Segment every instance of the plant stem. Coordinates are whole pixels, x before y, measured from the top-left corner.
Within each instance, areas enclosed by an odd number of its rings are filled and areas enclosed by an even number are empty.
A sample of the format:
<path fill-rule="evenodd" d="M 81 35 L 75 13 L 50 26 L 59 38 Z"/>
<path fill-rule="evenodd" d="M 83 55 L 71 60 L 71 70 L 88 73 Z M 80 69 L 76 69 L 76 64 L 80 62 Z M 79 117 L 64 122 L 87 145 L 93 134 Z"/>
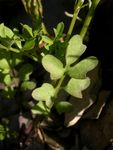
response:
<path fill-rule="evenodd" d="M 80 34 L 82 37 L 83 39 L 86 33 L 92 18 L 94 14 L 95 9 L 98 4 L 100 0 L 93 0 L 92 5 L 90 8 L 85 20 L 84 24 L 80 33 Z M 74 13 L 72 20 L 70 24 L 70 26 L 65 40 L 68 41 L 71 35 L 76 21 L 78 16 L 78 14 L 84 2 L 84 0 L 78 0 L 78 2 L 79 3 L 75 4 Z M 57 98 L 57 96 L 60 90 L 61 85 L 65 77 L 65 75 L 63 75 L 61 79 L 59 81 L 56 87 L 55 94 L 54 93 L 54 98 Z"/>
<path fill-rule="evenodd" d="M 78 16 L 78 14 L 84 2 L 84 0 L 78 0 L 77 4 L 76 2 L 75 4 L 73 17 L 71 21 L 67 35 L 65 41 L 68 41 L 71 35 L 76 21 Z M 58 83 L 55 91 L 54 98 L 57 98 L 57 96 L 60 90 L 61 85 L 65 77 L 65 75 L 63 75 L 61 79 L 60 79 Z"/>
<path fill-rule="evenodd" d="M 54 98 L 57 98 L 57 96 L 60 90 L 61 85 L 65 77 L 65 75 L 63 75 L 59 81 L 55 90 Z"/>
<path fill-rule="evenodd" d="M 66 37 L 66 41 L 68 41 L 71 35 L 76 21 L 78 16 L 78 14 L 84 2 L 84 0 L 78 0 L 77 4 L 76 2 L 75 4 L 73 17 L 70 24 L 68 32 Z"/>
<path fill-rule="evenodd" d="M 83 40 L 85 36 L 91 21 L 93 16 L 94 16 L 94 13 L 97 6 L 100 1 L 101 0 L 93 0 L 92 3 L 92 4 L 85 19 L 83 26 L 80 32 L 80 34 L 82 38 Z"/>

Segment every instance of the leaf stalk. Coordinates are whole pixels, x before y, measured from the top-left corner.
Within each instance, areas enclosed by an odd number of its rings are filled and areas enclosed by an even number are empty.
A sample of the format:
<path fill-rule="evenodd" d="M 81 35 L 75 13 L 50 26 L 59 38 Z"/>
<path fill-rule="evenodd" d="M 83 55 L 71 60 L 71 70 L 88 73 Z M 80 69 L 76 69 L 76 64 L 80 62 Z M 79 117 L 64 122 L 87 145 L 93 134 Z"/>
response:
<path fill-rule="evenodd" d="M 89 9 L 88 13 L 86 17 L 82 28 L 80 32 L 80 34 L 82 38 L 83 40 L 87 32 L 89 26 L 91 22 L 92 18 L 94 15 L 95 10 L 97 6 L 100 1 L 101 0 L 93 0 L 90 8 Z"/>
<path fill-rule="evenodd" d="M 70 24 L 69 29 L 67 33 L 66 39 L 64 40 L 68 41 L 71 35 L 76 21 L 78 17 L 78 15 L 84 2 L 84 0 L 78 0 L 78 2 L 75 2 L 74 12 L 73 17 Z"/>

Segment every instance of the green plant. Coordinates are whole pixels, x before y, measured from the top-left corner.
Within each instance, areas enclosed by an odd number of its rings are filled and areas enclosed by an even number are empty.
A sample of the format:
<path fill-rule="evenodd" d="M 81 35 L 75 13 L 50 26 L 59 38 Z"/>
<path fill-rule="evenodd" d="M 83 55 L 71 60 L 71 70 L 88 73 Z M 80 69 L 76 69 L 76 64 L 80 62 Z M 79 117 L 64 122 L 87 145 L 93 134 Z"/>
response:
<path fill-rule="evenodd" d="M 7 138 L 14 137 L 16 137 L 16 133 L 15 132 L 10 130 L 7 126 L 6 124 L 0 124 L 0 141 L 2 141 Z"/>
<path fill-rule="evenodd" d="M 4 140 L 7 136 L 8 138 L 8 128 L 5 128 L 5 126 L 0 124 L 0 141 Z"/>
<path fill-rule="evenodd" d="M 40 0 L 22 0 L 23 3 L 27 12 L 31 17 L 33 21 L 33 27 L 31 28 L 30 26 L 21 24 L 21 32 L 15 28 L 12 30 L 4 25 L 5 24 L 0 24 L 0 75 L 1 91 L 1 95 L 6 98 L 15 99 L 16 95 L 19 91 L 24 92 L 28 90 L 32 91 L 32 97 L 37 101 L 36 105 L 31 108 L 32 114 L 43 115 L 50 115 L 52 108 L 56 108 L 59 113 L 67 112 L 72 109 L 72 104 L 68 102 L 68 100 L 59 98 L 59 94 L 62 92 L 65 92 L 74 97 L 82 98 L 82 91 L 86 89 L 90 84 L 90 80 L 88 76 L 87 78 L 87 73 L 93 69 L 97 66 L 98 62 L 97 58 L 93 56 L 81 60 L 81 55 L 86 51 L 86 45 L 84 45 L 84 38 L 89 26 L 90 22 L 92 18 L 96 7 L 100 0 L 96 0 L 88 1 L 89 10 L 80 33 L 72 36 L 72 32 L 80 11 L 83 8 L 88 5 L 85 3 L 84 5 L 84 0 L 76 0 L 74 8 L 74 12 L 72 20 L 67 34 L 64 34 L 64 30 L 65 26 L 63 22 L 59 23 L 55 29 L 54 27 L 54 36 L 51 37 L 47 31 L 43 22 L 43 11 L 42 6 Z M 36 88 L 36 84 L 31 78 L 34 68 L 33 64 L 28 62 L 29 59 L 40 63 L 45 71 L 50 74 L 50 79 L 43 83 L 41 87 Z"/>
<path fill-rule="evenodd" d="M 24 89 L 31 87 L 35 87 L 35 83 L 29 81 L 30 75 L 33 71 L 33 67 L 30 63 L 26 62 L 24 58 L 22 57 L 26 56 L 29 57 L 33 59 L 37 59 L 34 54 L 36 50 L 34 49 L 32 50 L 35 44 L 35 37 L 32 32 L 32 29 L 26 25 L 22 25 L 23 27 L 23 34 L 19 35 L 19 31 L 16 29 L 13 30 L 13 31 L 2 23 L 1 25 L 0 23 L 0 73 L 1 79 L 0 77 L 1 89 L 1 94 L 5 97 L 10 99 L 15 97 L 15 93 L 20 85 L 21 83 L 21 88 Z M 32 53 L 32 54 L 29 53 L 33 52 Z M 30 83 L 31 86 L 29 86 Z M 27 85 L 28 84 L 28 87 Z"/>
<path fill-rule="evenodd" d="M 65 58 L 65 62 L 64 64 L 56 57 L 50 54 L 43 56 L 42 60 L 42 64 L 46 71 L 50 73 L 50 77 L 53 82 L 54 80 L 53 84 L 47 83 L 42 84 L 42 86 L 38 88 L 37 88 L 33 91 L 32 95 L 35 100 L 39 101 L 36 106 L 32 109 L 32 112 L 38 114 L 48 114 L 51 112 L 51 108 L 52 108 L 54 104 L 56 108 L 60 113 L 63 112 L 64 112 L 71 108 L 71 104 L 68 102 L 62 99 L 63 100 L 59 100 L 58 95 L 61 89 L 62 90 L 63 89 L 64 90 L 69 94 L 75 97 L 82 98 L 82 91 L 87 88 L 90 84 L 90 79 L 85 75 L 96 66 L 98 62 L 96 58 L 92 56 L 79 61 L 80 56 L 82 55 L 86 48 L 86 46 L 82 43 L 82 39 L 80 35 L 74 35 L 69 41 L 69 43 L 66 50 Z M 65 79 L 68 75 L 69 77 L 67 83 L 63 84 L 64 79 Z"/>
<path fill-rule="evenodd" d="M 80 60 L 80 56 L 83 54 L 86 49 L 86 46 L 82 43 L 90 23 L 92 16 L 93 18 L 94 11 L 96 7 L 99 2 L 99 0 L 94 0 L 91 5 L 89 9 L 89 11 L 80 33 L 79 35 L 75 35 L 70 38 L 71 35 L 80 10 L 82 9 L 84 1 L 83 0 L 79 0 L 75 2 L 74 12 L 72 20 L 67 34 L 65 38 L 63 44 L 60 40 L 61 36 L 63 39 L 63 31 L 64 27 L 63 23 L 59 23 L 56 29 L 54 29 L 55 35 L 55 36 L 52 40 L 46 36 L 45 37 L 41 39 L 46 43 L 45 48 L 45 49 L 49 51 L 49 54 L 45 53 L 43 53 L 42 58 L 42 64 L 45 70 L 50 73 L 50 78 L 52 82 L 43 83 L 41 87 L 35 89 L 32 93 L 33 98 L 39 102 L 32 108 L 32 112 L 33 114 L 37 114 L 48 115 L 51 111 L 52 108 L 55 107 L 59 113 L 65 112 L 70 110 L 72 107 L 71 103 L 63 99 L 59 99 L 59 95 L 60 91 L 64 90 L 65 91 L 72 96 L 80 98 L 82 98 L 82 91 L 87 88 L 90 84 L 90 80 L 87 76 L 88 72 L 95 68 L 98 63 L 98 60 L 94 57 L 93 56 Z M 63 83 L 63 82 L 68 75 L 68 79 L 67 83 Z M 60 59 L 58 54 L 58 52 L 60 48 Z M 53 47 L 54 49 L 54 54 L 53 51 Z"/>

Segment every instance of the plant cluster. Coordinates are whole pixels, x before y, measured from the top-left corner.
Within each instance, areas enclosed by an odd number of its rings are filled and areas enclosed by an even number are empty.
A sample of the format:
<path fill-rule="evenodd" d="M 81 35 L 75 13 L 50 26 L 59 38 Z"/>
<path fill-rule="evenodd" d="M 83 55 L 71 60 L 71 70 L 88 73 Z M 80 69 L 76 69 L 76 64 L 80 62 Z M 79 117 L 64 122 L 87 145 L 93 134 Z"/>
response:
<path fill-rule="evenodd" d="M 67 34 L 64 34 L 64 30 L 65 26 L 63 22 L 60 22 L 54 30 L 54 35 L 52 36 L 49 35 L 43 22 L 43 11 L 42 6 L 40 0 L 22 0 L 23 3 L 27 12 L 31 17 L 33 21 L 33 27 L 26 25 L 21 24 L 21 31 L 15 27 L 13 30 L 7 27 L 2 23 L 0 26 L 0 91 L 0 96 L 6 98 L 11 99 L 15 99 L 18 92 L 25 92 L 29 90 L 32 91 L 32 97 L 36 102 L 34 106 L 30 107 L 32 114 L 39 115 L 49 115 L 54 107 L 60 114 L 72 110 L 72 104 L 67 100 L 59 98 L 59 92 L 65 92 L 74 97 L 82 98 L 82 91 L 86 89 L 90 84 L 90 80 L 87 73 L 96 67 L 98 63 L 97 57 L 91 56 L 81 60 L 81 55 L 86 51 L 86 45 L 84 45 L 84 38 L 88 28 L 95 9 L 100 0 L 95 0 L 89 1 L 84 4 L 84 0 L 76 0 L 74 8 L 74 12 L 72 20 Z M 38 88 L 36 82 L 32 80 L 31 76 L 35 68 L 34 68 L 33 64 L 29 62 L 29 59 L 42 65 L 44 70 L 50 75 L 50 79 L 46 81 Z M 80 10 L 86 6 L 89 6 L 89 11 L 87 15 L 82 28 L 80 34 L 72 35 L 73 28 L 78 17 Z"/>

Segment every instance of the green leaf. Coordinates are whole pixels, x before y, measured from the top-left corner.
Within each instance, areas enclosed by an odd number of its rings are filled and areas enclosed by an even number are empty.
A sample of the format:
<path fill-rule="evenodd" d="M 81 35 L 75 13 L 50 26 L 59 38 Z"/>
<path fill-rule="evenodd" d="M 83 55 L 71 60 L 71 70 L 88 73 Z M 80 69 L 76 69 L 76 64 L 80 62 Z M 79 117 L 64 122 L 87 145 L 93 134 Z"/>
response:
<path fill-rule="evenodd" d="M 20 40 L 19 39 L 15 39 L 14 41 L 16 46 L 20 49 L 22 49 L 22 45 Z"/>
<path fill-rule="evenodd" d="M 43 85 L 42 83 L 42 86 L 38 88 L 37 87 L 34 91 L 33 89 L 32 96 L 33 98 L 38 101 L 47 101 L 51 99 L 54 95 L 55 90 L 53 86 L 52 85 L 48 83 L 44 83 Z"/>
<path fill-rule="evenodd" d="M 43 35 L 42 37 L 42 41 L 43 41 L 48 44 L 51 45 L 53 44 L 53 40 L 47 36 Z"/>
<path fill-rule="evenodd" d="M 4 126 L 0 124 L 0 141 L 4 140 L 6 135 L 5 126 Z"/>
<path fill-rule="evenodd" d="M 33 114 L 38 115 L 48 115 L 50 111 L 48 111 L 50 110 L 46 107 L 45 102 L 41 101 L 39 101 L 31 110 Z"/>
<path fill-rule="evenodd" d="M 57 110 L 60 114 L 64 112 L 70 112 L 68 111 L 72 110 L 73 106 L 72 108 L 72 104 L 66 101 L 60 101 L 62 102 L 58 102 L 55 106 Z"/>
<path fill-rule="evenodd" d="M 33 38 L 32 40 L 26 41 L 22 49 L 23 50 L 30 50 L 34 48 L 35 44 L 35 40 Z"/>
<path fill-rule="evenodd" d="M 62 35 L 64 30 L 64 24 L 65 23 L 61 22 L 57 25 L 57 27 L 58 28 L 54 29 L 55 36 L 58 40 Z"/>
<path fill-rule="evenodd" d="M 1 133 L 0 131 L 0 141 L 2 141 L 6 138 L 5 137 L 4 133 Z"/>
<path fill-rule="evenodd" d="M 11 76 L 8 74 L 6 74 L 4 78 L 4 83 L 9 86 L 10 86 L 11 82 Z"/>
<path fill-rule="evenodd" d="M 82 91 L 86 89 L 90 84 L 90 79 L 89 78 L 83 79 L 77 79 L 71 78 L 66 87 L 64 87 L 65 91 L 66 91 L 71 95 L 78 98 L 82 98 Z"/>
<path fill-rule="evenodd" d="M 0 69 L 4 70 L 2 71 L 6 70 L 10 70 L 10 54 L 4 50 L 5 51 L 1 51 L 0 56 Z"/>
<path fill-rule="evenodd" d="M 32 81 L 24 81 L 21 86 L 22 90 L 26 91 L 27 90 L 32 90 L 36 87 L 36 83 Z"/>
<path fill-rule="evenodd" d="M 97 66 L 98 62 L 97 58 L 92 56 L 90 57 L 89 57 L 81 61 L 77 64 L 69 69 L 68 74 L 70 77 L 78 79 L 82 79 L 86 78 L 86 74 L 90 71 L 92 70 Z"/>
<path fill-rule="evenodd" d="M 31 27 L 25 24 L 23 24 L 25 25 L 21 24 L 24 30 L 25 35 L 28 36 L 33 37 L 33 32 Z"/>
<path fill-rule="evenodd" d="M 35 100 L 41 101 L 45 101 L 46 106 L 49 108 L 51 108 L 53 104 L 53 98 L 55 90 L 53 86 L 52 85 L 48 83 L 44 83 L 41 87 L 37 88 L 34 90 L 33 89 L 32 96 Z"/>
<path fill-rule="evenodd" d="M 44 56 L 42 60 L 42 64 L 46 71 L 50 73 L 50 76 L 52 80 L 56 80 L 61 78 L 64 73 L 64 70 L 63 65 L 61 61 L 55 57 L 51 55 L 48 55 Z"/>
<path fill-rule="evenodd" d="M 0 37 L 2 38 L 6 38 L 4 25 L 2 22 L 0 25 Z"/>
<path fill-rule="evenodd" d="M 19 73 L 19 78 L 24 81 L 27 80 L 29 80 L 31 73 L 32 75 L 33 69 L 33 68 L 31 64 L 27 63 L 28 64 L 25 64 L 20 68 Z"/>
<path fill-rule="evenodd" d="M 51 45 L 53 44 L 53 40 L 47 36 L 43 35 L 42 38 L 41 42 L 42 41 L 45 42 L 44 47 L 48 50 L 49 50 Z"/>
<path fill-rule="evenodd" d="M 0 25 L 0 37 L 3 38 L 7 38 L 5 37 L 11 38 L 15 35 L 14 34 L 12 30 L 4 25 L 2 22 Z"/>
<path fill-rule="evenodd" d="M 22 45 L 20 37 L 16 35 L 13 36 L 15 37 L 13 37 L 15 45 L 20 49 L 22 49 Z"/>
<path fill-rule="evenodd" d="M 7 38 L 4 38 L 0 40 L 1 43 L 5 48 L 6 46 L 8 51 L 14 43 L 15 42 L 11 39 Z"/>
<path fill-rule="evenodd" d="M 0 68 L 4 70 L 7 70 L 5 69 L 10 70 L 10 67 L 8 61 L 4 58 L 0 58 Z"/>
<path fill-rule="evenodd" d="M 14 35 L 13 31 L 9 28 L 5 26 L 5 33 L 6 37 L 10 38 L 11 39 Z"/>
<path fill-rule="evenodd" d="M 11 81 L 11 76 L 8 74 L 6 74 L 4 78 L 4 83 L 9 86 L 10 86 L 12 79 Z"/>
<path fill-rule="evenodd" d="M 77 61 L 79 57 L 83 54 L 86 49 L 86 46 L 82 43 L 82 39 L 80 35 L 75 35 L 70 39 L 69 44 L 66 51 L 66 65 L 70 65 Z"/>

